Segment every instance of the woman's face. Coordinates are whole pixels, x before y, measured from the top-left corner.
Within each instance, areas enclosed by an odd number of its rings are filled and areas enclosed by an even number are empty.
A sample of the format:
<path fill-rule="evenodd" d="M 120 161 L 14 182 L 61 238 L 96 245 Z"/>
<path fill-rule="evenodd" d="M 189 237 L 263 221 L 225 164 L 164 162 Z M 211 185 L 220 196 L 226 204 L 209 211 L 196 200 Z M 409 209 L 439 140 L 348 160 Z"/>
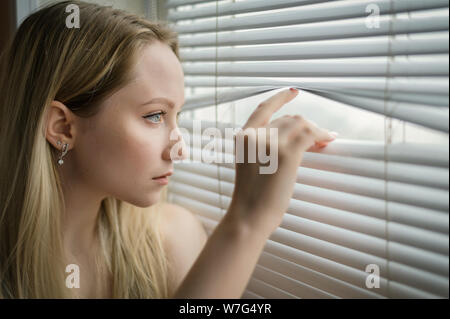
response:
<path fill-rule="evenodd" d="M 78 118 L 80 124 L 72 156 L 85 183 L 107 195 L 120 199 L 140 207 L 148 207 L 158 201 L 163 185 L 154 179 L 174 170 L 170 155 L 172 147 L 179 141 L 170 138 L 171 131 L 177 130 L 177 116 L 184 102 L 184 76 L 181 64 L 168 45 L 158 42 L 145 46 L 134 70 L 135 79 L 102 103 L 100 112 L 91 118 L 85 119 Z"/>

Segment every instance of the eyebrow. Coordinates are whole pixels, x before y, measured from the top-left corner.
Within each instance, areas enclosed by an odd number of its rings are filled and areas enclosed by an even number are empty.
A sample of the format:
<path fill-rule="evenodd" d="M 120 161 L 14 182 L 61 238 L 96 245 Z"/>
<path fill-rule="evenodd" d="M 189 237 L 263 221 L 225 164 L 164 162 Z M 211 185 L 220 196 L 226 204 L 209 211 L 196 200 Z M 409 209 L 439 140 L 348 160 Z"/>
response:
<path fill-rule="evenodd" d="M 154 103 L 162 103 L 167 105 L 171 108 L 174 108 L 175 104 L 172 101 L 162 97 L 157 97 L 159 98 L 154 98 L 149 101 L 146 102 L 140 105 L 142 106 Z"/>

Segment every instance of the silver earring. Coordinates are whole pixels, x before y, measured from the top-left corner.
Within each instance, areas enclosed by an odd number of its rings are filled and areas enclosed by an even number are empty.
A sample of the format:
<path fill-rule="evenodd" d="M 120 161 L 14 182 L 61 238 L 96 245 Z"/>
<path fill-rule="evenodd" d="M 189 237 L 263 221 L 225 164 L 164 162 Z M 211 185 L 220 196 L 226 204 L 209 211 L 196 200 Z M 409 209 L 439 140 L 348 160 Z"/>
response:
<path fill-rule="evenodd" d="M 68 150 L 69 144 L 65 143 L 64 144 L 62 148 L 62 152 L 59 158 L 58 163 L 59 165 L 63 165 L 64 161 L 63 162 L 63 157 L 67 154 Z M 61 145 L 61 141 L 59 141 L 57 143 L 59 147 Z"/>

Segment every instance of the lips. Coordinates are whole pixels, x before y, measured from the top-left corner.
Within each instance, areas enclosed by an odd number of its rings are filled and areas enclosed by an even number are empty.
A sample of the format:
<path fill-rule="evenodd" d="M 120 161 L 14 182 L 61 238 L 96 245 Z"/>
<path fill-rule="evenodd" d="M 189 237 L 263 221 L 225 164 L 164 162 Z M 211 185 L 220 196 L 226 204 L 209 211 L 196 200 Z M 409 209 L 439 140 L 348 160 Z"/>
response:
<path fill-rule="evenodd" d="M 152 179 L 159 179 L 166 178 L 172 175 L 173 173 L 173 171 L 170 171 L 165 174 L 154 178 Z"/>

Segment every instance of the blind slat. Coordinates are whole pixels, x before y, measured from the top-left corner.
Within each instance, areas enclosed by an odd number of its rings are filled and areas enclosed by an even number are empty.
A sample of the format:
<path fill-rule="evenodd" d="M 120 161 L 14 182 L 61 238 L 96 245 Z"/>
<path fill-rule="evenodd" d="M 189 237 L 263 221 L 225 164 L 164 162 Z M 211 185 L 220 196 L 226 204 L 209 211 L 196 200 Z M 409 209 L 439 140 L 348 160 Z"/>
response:
<path fill-rule="evenodd" d="M 243 294 L 241 299 L 262 299 L 264 298 L 258 295 L 259 294 L 254 293 L 247 289 Z"/>
<path fill-rule="evenodd" d="M 216 2 L 209 6 L 205 6 L 201 8 L 197 8 L 196 10 L 170 11 L 168 15 L 168 20 L 176 21 L 190 19 L 196 19 L 205 17 L 230 15 L 250 12 L 271 10 L 318 3 L 328 2 L 331 0 L 279 0 L 275 1 L 257 0 L 246 0 L 248 1 L 231 3 L 221 2 L 216 6 Z"/>
<path fill-rule="evenodd" d="M 339 94 L 328 92 L 314 92 L 315 94 L 340 102 L 390 117 L 406 121 L 444 132 L 449 132 L 448 113 L 448 109 L 442 109 L 426 106 L 408 103 L 387 101 L 388 102 L 369 98 L 353 96 L 348 94 Z"/>
<path fill-rule="evenodd" d="M 167 0 L 166 4 L 166 8 L 171 8 L 179 6 L 191 5 L 195 5 L 195 4 L 212 2 L 214 3 L 218 0 Z"/>
<path fill-rule="evenodd" d="M 377 94 L 365 94 L 362 92 L 358 92 L 359 95 L 372 95 L 378 98 L 372 98 L 354 95 L 349 92 L 326 92 L 315 89 L 305 89 L 310 93 L 329 99 L 379 114 L 406 121 L 444 132 L 448 132 L 449 126 L 447 118 L 448 114 L 448 108 L 444 107 L 434 107 L 430 105 L 422 104 L 415 104 L 419 102 L 414 100 L 415 94 L 404 95 L 404 97 L 393 94 L 382 96 L 385 93 Z M 212 94 L 205 96 L 198 97 L 194 100 L 188 100 L 184 106 L 185 110 L 191 110 L 206 106 L 212 105 L 216 100 L 218 104 L 236 100 L 240 97 L 247 97 L 271 90 L 271 88 L 255 88 L 234 92 L 231 90 L 218 95 Z M 448 103 L 448 96 L 436 99 L 436 96 L 427 96 L 421 95 L 420 98 L 425 103 L 429 102 L 439 104 Z M 396 98 L 411 100 L 415 101 L 413 103 L 394 101 L 391 98 Z M 388 81 L 385 86 L 390 86 Z"/>
<path fill-rule="evenodd" d="M 444 176 L 448 176 L 448 169 L 439 168 L 391 162 L 384 163 L 380 161 L 367 160 L 363 159 L 355 159 L 339 156 L 327 155 L 323 155 L 319 153 L 306 153 L 302 165 L 306 167 L 318 169 L 324 169 L 349 174 L 361 175 L 367 177 L 377 178 L 411 184 L 423 185 L 424 186 L 440 188 L 444 190 L 448 190 L 449 180 Z M 386 168 L 387 172 L 382 171 Z"/>
<path fill-rule="evenodd" d="M 251 278 L 246 288 L 251 290 L 254 291 L 258 291 L 258 293 L 262 296 L 267 299 L 297 299 L 299 298 L 282 290 L 274 286 L 268 284 L 256 278 Z"/>
<path fill-rule="evenodd" d="M 394 223 L 407 225 L 448 235 L 449 233 L 449 227 L 448 212 L 441 212 L 392 202 L 388 202 L 389 216 L 392 228 Z M 232 183 L 234 179 L 234 171 L 231 169 L 208 164 L 198 163 L 179 163 L 175 165 L 176 169 L 212 178 L 217 178 L 218 174 L 221 180 Z M 311 211 L 308 218 L 318 218 L 325 213 L 319 210 L 321 206 L 291 199 L 291 205 L 303 205 L 298 210 L 304 214 Z M 341 222 L 343 221 L 347 223 L 351 221 L 351 214 L 340 217 L 340 211 L 337 209 L 330 214 L 326 214 L 323 218 L 329 222 L 334 220 L 333 216 Z M 379 215 L 372 216 L 370 211 L 366 213 L 375 218 L 384 218 L 380 210 Z M 355 222 L 356 229 L 364 226 L 364 223 L 359 222 Z M 371 225 L 371 230 L 374 230 Z M 422 239 L 422 236 L 417 237 Z"/>
<path fill-rule="evenodd" d="M 339 139 L 335 141 L 316 153 L 368 159 L 377 160 L 385 162 L 395 162 L 429 166 L 445 168 L 449 168 L 449 148 L 444 146 L 415 143 L 396 143 L 384 145 L 384 142 L 372 141 L 360 141 Z M 205 128 L 217 126 L 215 124 L 207 121 L 197 122 L 192 122 L 183 120 L 179 122 L 181 127 L 186 129 L 192 132 L 194 129 L 193 125 L 197 125 L 196 132 L 200 131 Z M 226 137 L 226 128 L 236 127 L 237 126 L 223 123 L 218 126 L 223 137 Z M 203 147 L 207 142 L 200 138 L 199 140 L 192 138 L 193 147 Z M 196 145 L 197 141 L 201 145 Z"/>
<path fill-rule="evenodd" d="M 386 36 L 368 39 L 366 38 L 357 39 L 329 40 L 289 44 L 249 46 L 241 47 L 226 47 L 198 49 L 184 49 L 180 50 L 180 55 L 183 62 L 202 61 L 226 61 L 291 60 L 350 57 L 379 56 L 425 54 L 448 53 L 449 49 L 449 37 L 447 32 L 440 33 L 424 34 L 415 37 L 399 36 L 394 39 Z"/>
<path fill-rule="evenodd" d="M 321 40 L 332 39 L 341 39 L 357 37 L 368 37 L 395 34 L 409 34 L 438 31 L 448 31 L 448 11 L 440 10 L 426 16 L 414 15 L 404 17 L 400 16 L 394 19 L 390 16 L 380 16 L 379 23 L 379 28 L 367 28 L 366 24 L 366 18 L 350 19 L 346 20 L 322 22 L 291 26 L 279 27 L 261 30 L 256 29 L 237 31 L 229 31 L 214 33 L 204 33 L 184 35 L 182 33 L 179 37 L 181 47 L 217 46 L 230 46 L 260 44 L 267 44 Z"/>
<path fill-rule="evenodd" d="M 429 94 L 432 92 L 417 92 L 413 93 L 395 92 L 385 92 L 378 90 L 369 90 L 346 88 L 334 88 L 330 83 L 330 88 L 326 89 L 317 87 L 313 84 L 298 85 L 298 83 L 290 83 L 290 87 L 297 87 L 313 93 L 320 92 L 325 90 L 332 94 L 347 94 L 356 97 L 363 97 L 386 101 L 390 103 L 399 102 L 408 102 L 404 107 L 414 107 L 423 105 L 430 106 L 437 106 L 442 107 L 440 111 L 444 111 L 448 106 L 448 95 L 443 95 L 446 91 L 442 91 L 437 94 Z M 204 94 L 189 98 L 186 101 L 183 108 L 184 111 L 197 109 L 203 107 L 212 106 L 216 104 L 226 103 L 253 96 L 273 90 L 277 88 L 273 86 L 269 87 L 252 87 L 233 89 L 218 89 L 216 93 L 212 93 Z M 390 81 L 385 81 L 385 88 L 391 85 Z M 428 88 L 421 88 L 424 91 Z"/>
<path fill-rule="evenodd" d="M 449 296 L 449 283 L 448 276 L 446 277 L 438 276 L 431 273 L 419 271 L 413 268 L 403 265 L 401 265 L 395 262 L 390 262 L 390 277 L 393 280 L 406 285 L 430 292 L 430 293 L 448 298 Z"/>
<path fill-rule="evenodd" d="M 401 183 L 385 181 L 376 179 L 339 173 L 329 172 L 300 167 L 297 171 L 297 178 L 296 182 L 300 185 L 306 185 L 330 190 L 340 192 L 364 196 L 376 199 L 384 199 L 399 203 L 426 208 L 439 211 L 448 212 L 449 208 L 448 197 L 448 191 Z M 232 183 L 234 183 L 234 172 L 228 172 L 230 179 L 220 175 L 220 179 L 228 183 L 227 189 L 232 190 Z M 413 193 L 417 195 L 413 197 L 407 195 Z M 196 176 L 192 173 L 186 172 L 186 174 Z M 209 181 L 214 181 L 205 176 Z"/>
<path fill-rule="evenodd" d="M 382 100 L 392 104 L 398 102 L 406 102 L 405 107 L 410 106 L 417 107 L 415 106 L 422 107 L 437 106 L 444 110 L 448 109 L 449 105 L 449 99 L 448 95 L 445 95 L 445 91 L 442 91 L 437 94 L 430 94 L 430 92 L 421 93 L 419 92 L 410 93 L 396 92 L 391 92 L 371 90 L 336 90 L 332 89 L 327 91 L 332 94 L 343 94 L 352 96 L 356 97 L 369 98 L 374 99 L 379 101 Z M 386 87 L 390 86 L 389 79 L 386 83 Z M 314 93 L 318 90 L 313 90 Z"/>
<path fill-rule="evenodd" d="M 394 281 L 390 281 L 390 297 L 392 298 L 403 299 L 407 298 L 416 299 L 423 298 L 434 299 L 441 298 L 438 295 L 429 293 L 420 289 L 411 287 L 406 285 L 404 285 Z"/>
<path fill-rule="evenodd" d="M 389 216 L 404 215 L 407 210 L 413 206 L 391 202 L 387 202 L 387 208 L 384 200 L 376 199 L 368 197 L 328 190 L 306 185 L 296 184 L 294 187 L 293 199 L 353 213 L 382 219 L 386 218 L 386 208 L 389 212 Z M 231 197 L 233 192 L 233 188 L 232 184 L 200 176 L 196 177 L 195 175 L 180 171 L 172 179 L 181 182 L 191 179 L 190 184 L 191 186 L 200 188 L 204 190 L 219 193 L 220 186 L 220 193 L 227 197 Z M 439 216 L 440 212 L 430 211 Z M 445 216 L 444 217 L 437 220 L 442 220 Z"/>
<path fill-rule="evenodd" d="M 446 248 L 446 255 L 430 252 L 410 246 L 406 239 L 414 237 L 414 232 L 410 233 L 403 233 L 403 238 L 395 233 L 395 227 L 389 227 L 389 232 L 393 234 L 388 237 L 392 240 L 398 238 L 405 239 L 405 244 L 390 241 L 387 246 L 385 239 L 372 236 L 361 233 L 362 229 L 355 232 L 344 228 L 313 221 L 293 215 L 291 210 L 291 214 L 285 214 L 280 227 L 294 232 L 359 251 L 383 258 L 387 258 L 388 251 L 393 255 L 392 260 L 443 276 L 448 277 L 448 243 Z M 217 202 L 215 206 L 207 200 L 203 203 L 203 198 L 196 197 L 195 190 L 189 195 L 182 195 L 187 189 L 179 190 L 183 187 L 175 187 L 173 190 L 174 193 L 197 202 L 200 205 L 205 204 L 220 210 L 220 206 Z M 435 238 L 431 238 L 431 242 L 427 242 L 427 239 L 414 239 L 415 243 L 424 246 L 431 247 L 433 243 L 440 242 Z M 384 225 L 381 221 L 372 220 L 371 223 L 380 230 Z M 359 216 L 355 218 L 362 221 L 369 219 Z M 446 240 L 448 242 L 448 236 L 444 236 Z M 348 227 L 348 222 L 343 226 Z M 228 208 L 224 206 L 224 211 Z M 210 218 L 214 216 L 205 216 Z"/>
<path fill-rule="evenodd" d="M 190 24 L 178 24 L 173 27 L 179 34 L 188 33 L 219 31 L 260 28 L 275 27 L 287 25 L 311 23 L 325 21 L 363 17 L 367 16 L 366 10 L 368 2 L 364 0 L 350 0 L 348 1 L 336 1 L 303 7 L 297 8 L 292 8 L 287 11 L 282 11 L 275 14 L 270 12 L 247 16 L 238 16 L 234 18 L 226 17 L 220 17 L 217 19 L 200 19 Z M 373 0 L 369 3 L 379 7 L 379 14 L 392 13 L 397 13 L 448 7 L 448 2 L 445 0 L 431 0 L 425 1 L 397 0 L 393 2 L 389 0 Z M 391 4 L 394 4 L 392 9 Z"/>
<path fill-rule="evenodd" d="M 382 296 L 364 289 L 354 286 L 318 272 L 285 260 L 279 257 L 266 252 L 263 252 L 257 263 L 266 269 L 270 269 L 287 277 L 302 282 L 311 286 L 316 287 L 327 293 L 331 294 L 335 299 L 338 296 L 342 298 L 382 298 Z"/>
<path fill-rule="evenodd" d="M 313 90 L 332 90 L 355 93 L 353 90 L 381 91 L 383 95 L 389 96 L 391 92 L 401 92 L 410 94 L 419 93 L 438 95 L 444 95 L 448 100 L 449 86 L 449 79 L 433 77 L 426 78 L 414 77 L 393 77 L 389 79 L 389 86 L 386 85 L 386 79 L 373 77 L 371 78 L 364 77 L 352 78 L 322 78 L 324 77 L 308 78 L 300 77 L 288 80 L 282 80 L 275 78 L 235 77 L 217 77 L 217 87 L 257 87 L 251 88 L 253 92 L 259 89 L 269 89 L 274 87 L 281 87 L 292 86 L 301 87 Z M 206 76 L 187 76 L 185 82 L 188 87 L 215 87 L 215 77 Z M 209 102 L 205 106 L 214 104 Z"/>
<path fill-rule="evenodd" d="M 286 276 L 276 271 L 267 268 L 263 266 L 259 263 L 256 267 L 252 275 L 253 277 L 258 279 L 273 286 L 282 287 L 282 290 L 291 294 L 299 298 L 311 298 L 316 299 L 320 298 L 331 299 L 337 299 L 337 297 L 320 289 L 304 283 L 303 281 Z"/>
<path fill-rule="evenodd" d="M 390 210 L 390 221 L 421 228 L 435 232 L 439 232 L 445 234 L 449 233 L 448 213 L 431 210 L 397 203 L 389 202 L 388 207 Z M 232 183 L 234 179 L 234 170 L 222 167 L 217 168 L 213 165 L 198 163 L 180 163 L 175 166 L 178 170 L 190 172 L 212 178 L 217 178 L 218 172 L 221 179 L 227 182 Z M 380 210 L 379 214 L 373 217 L 382 218 L 382 213 Z M 313 216 L 317 216 L 317 212 L 315 212 Z M 205 168 L 205 166 L 210 166 L 210 168 Z M 347 215 L 346 218 L 350 218 Z"/>
<path fill-rule="evenodd" d="M 368 273 L 364 272 L 327 259 L 292 248 L 270 240 L 269 239 L 265 247 L 265 251 L 281 258 L 284 260 L 291 261 L 297 265 L 301 265 L 321 272 L 343 281 L 347 283 L 351 283 L 364 289 L 368 288 L 364 286 Z M 380 294 L 392 298 L 439 298 L 439 296 L 434 294 L 429 293 L 422 290 L 405 285 L 399 283 L 391 280 L 389 283 L 389 295 L 386 290 L 387 282 L 385 278 L 380 277 L 380 287 L 375 289 L 367 289 Z M 199 216 L 204 222 L 212 227 L 218 222 Z M 350 298 L 361 298 L 356 293 Z"/>
<path fill-rule="evenodd" d="M 448 255 L 449 248 L 448 243 L 445 239 L 448 238 L 448 214 L 432 211 L 420 211 L 407 209 L 412 206 L 403 205 L 405 209 L 393 209 L 389 210 L 389 215 L 380 211 L 378 216 L 367 215 L 367 212 L 357 213 L 327 206 L 326 204 L 308 202 L 307 200 L 301 200 L 291 199 L 288 209 L 288 213 L 301 217 L 363 233 L 382 238 L 387 236 L 386 231 L 389 231 L 392 240 L 437 252 L 443 254 Z M 189 184 L 192 188 L 191 196 L 195 196 L 194 198 L 208 204 L 225 209 L 227 208 L 231 200 L 229 196 L 212 192 L 201 187 L 197 188 Z M 184 177 L 192 177 L 192 175 L 184 175 L 174 177 L 175 182 L 171 186 L 171 192 L 182 194 L 183 191 L 188 191 L 186 184 L 189 182 Z M 405 211 L 415 214 L 412 216 L 406 216 L 398 213 Z M 385 226 L 386 217 L 389 217 L 389 224 L 387 228 Z M 388 210 L 392 205 L 388 203 Z M 427 227 L 422 226 L 424 223 Z"/>
<path fill-rule="evenodd" d="M 319 256 L 327 258 L 351 267 L 363 269 L 369 264 L 377 264 L 380 268 L 380 275 L 385 276 L 387 264 L 385 259 L 353 250 L 342 246 L 280 228 L 270 235 L 270 239 L 285 245 L 287 245 L 299 250 L 303 250 Z M 428 292 L 444 297 L 448 295 L 448 281 L 444 277 L 394 262 L 390 261 L 389 265 L 395 265 L 394 271 L 390 272 L 390 279 L 418 288 L 425 287 Z M 177 196 L 175 202 L 182 203 L 188 208 L 202 213 L 206 209 L 210 211 L 221 210 L 216 208 L 190 200 L 182 196 Z M 402 273 L 403 267 L 406 272 Z"/>
<path fill-rule="evenodd" d="M 332 292 L 334 289 L 336 294 L 339 290 L 341 297 L 341 294 L 359 298 L 379 298 L 379 296 L 386 296 L 386 279 L 380 276 L 380 287 L 375 290 L 365 287 L 365 281 L 368 274 L 363 270 L 359 270 L 306 252 L 297 250 L 291 247 L 269 240 L 268 240 L 264 249 L 263 255 L 270 255 L 291 263 L 296 265 L 296 269 L 303 269 L 311 272 L 308 277 L 313 276 L 314 280 L 319 281 L 323 286 L 324 290 L 330 289 Z M 212 230 L 218 223 L 218 222 L 202 216 L 199 218 Z M 328 283 L 325 278 L 328 278 Z"/>
<path fill-rule="evenodd" d="M 279 62 L 244 62 L 192 63 L 184 64 L 183 68 L 186 75 L 206 75 L 229 76 L 284 77 L 321 77 L 325 76 L 329 77 L 360 76 L 385 76 L 389 65 L 389 75 L 394 76 L 448 76 L 449 72 L 448 65 L 448 56 L 438 55 L 434 56 L 415 56 L 409 57 L 401 56 L 392 61 L 386 57 L 359 58 L 345 59 L 331 59 Z"/>
<path fill-rule="evenodd" d="M 304 157 L 300 167 L 317 170 L 335 172 L 345 174 L 399 182 L 415 185 L 419 185 L 434 188 L 439 188 L 443 190 L 448 190 L 449 186 L 449 182 L 448 178 L 441 178 L 448 175 L 449 171 L 446 169 L 407 164 L 385 162 L 364 159 L 352 158 L 308 152 Z M 217 177 L 218 169 L 216 165 L 197 162 L 175 163 L 175 167 L 192 172 L 215 178 Z M 234 164 L 231 168 L 225 167 L 220 167 L 220 178 L 230 183 L 234 182 Z M 299 179 L 302 168 L 298 168 L 297 177 Z"/>

